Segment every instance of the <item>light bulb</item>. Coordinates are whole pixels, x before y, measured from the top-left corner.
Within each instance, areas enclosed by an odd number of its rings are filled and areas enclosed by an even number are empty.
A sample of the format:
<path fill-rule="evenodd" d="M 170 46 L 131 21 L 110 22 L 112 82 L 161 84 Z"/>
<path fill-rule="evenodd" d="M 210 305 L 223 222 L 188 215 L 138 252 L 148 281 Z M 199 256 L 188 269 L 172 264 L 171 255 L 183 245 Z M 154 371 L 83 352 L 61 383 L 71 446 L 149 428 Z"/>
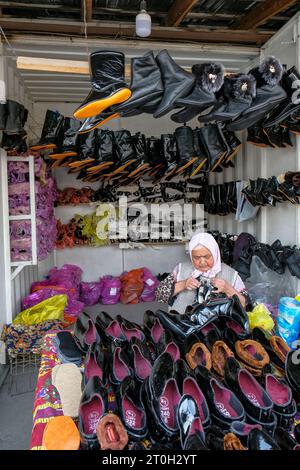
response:
<path fill-rule="evenodd" d="M 140 13 L 136 16 L 136 32 L 137 36 L 142 37 L 148 37 L 151 33 L 151 16 L 147 13 L 146 8 L 146 2 L 142 0 L 141 5 L 141 9 Z"/>

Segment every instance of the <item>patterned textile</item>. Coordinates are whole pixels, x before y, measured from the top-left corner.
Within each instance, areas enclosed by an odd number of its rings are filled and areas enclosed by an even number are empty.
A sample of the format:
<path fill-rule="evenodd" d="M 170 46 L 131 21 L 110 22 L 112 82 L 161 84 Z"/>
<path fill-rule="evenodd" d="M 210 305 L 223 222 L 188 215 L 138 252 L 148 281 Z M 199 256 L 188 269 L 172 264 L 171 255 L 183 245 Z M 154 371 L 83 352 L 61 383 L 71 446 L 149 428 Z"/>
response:
<path fill-rule="evenodd" d="M 164 303 L 168 303 L 171 301 L 174 291 L 175 286 L 175 282 L 173 274 L 168 275 L 163 281 L 162 280 L 156 290 L 156 300 L 159 302 Z"/>
<path fill-rule="evenodd" d="M 42 344 L 42 349 L 41 364 L 40 368 L 35 392 L 33 418 L 33 427 L 30 444 L 30 450 L 44 450 L 42 443 L 43 435 L 46 424 L 55 416 L 63 415 L 59 393 L 56 388 L 52 385 L 51 377 L 52 368 L 61 363 L 57 356 L 57 347 L 54 340 L 56 333 L 49 333 L 44 336 Z M 107 385 L 108 395 L 109 411 L 116 412 L 116 402 L 112 387 Z"/>
<path fill-rule="evenodd" d="M 19 354 L 29 353 L 40 354 L 41 350 L 41 342 L 45 334 L 50 330 L 60 330 L 64 329 L 63 324 L 57 320 L 48 321 L 33 325 L 23 325 L 19 324 L 13 325 L 12 324 L 4 326 L 1 336 L 1 340 L 6 343 L 7 351 L 10 357 L 15 357 Z"/>

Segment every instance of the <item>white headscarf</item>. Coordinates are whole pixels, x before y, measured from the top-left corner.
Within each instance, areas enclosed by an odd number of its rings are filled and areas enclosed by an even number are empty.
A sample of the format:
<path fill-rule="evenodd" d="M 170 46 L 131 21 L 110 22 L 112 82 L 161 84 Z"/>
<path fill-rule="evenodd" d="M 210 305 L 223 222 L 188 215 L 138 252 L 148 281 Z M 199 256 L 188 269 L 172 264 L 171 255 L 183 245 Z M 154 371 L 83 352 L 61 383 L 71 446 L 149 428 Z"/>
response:
<path fill-rule="evenodd" d="M 193 264 L 192 257 L 192 251 L 199 245 L 203 246 L 208 249 L 211 253 L 213 257 L 214 262 L 213 267 L 209 270 L 205 272 L 200 271 L 195 268 L 192 274 L 192 277 L 196 278 L 201 275 L 210 278 L 214 278 L 221 270 L 221 258 L 220 251 L 218 245 L 213 236 L 207 233 L 200 233 L 194 235 L 191 239 L 189 243 L 189 253 Z"/>

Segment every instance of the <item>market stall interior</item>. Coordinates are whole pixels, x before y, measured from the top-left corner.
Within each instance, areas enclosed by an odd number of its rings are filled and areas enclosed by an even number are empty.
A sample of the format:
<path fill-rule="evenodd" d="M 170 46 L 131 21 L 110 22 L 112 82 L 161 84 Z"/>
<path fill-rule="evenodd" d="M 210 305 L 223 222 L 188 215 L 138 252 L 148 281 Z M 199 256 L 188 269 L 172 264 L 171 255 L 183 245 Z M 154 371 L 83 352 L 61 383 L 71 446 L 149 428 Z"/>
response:
<path fill-rule="evenodd" d="M 0 289 L 0 385 L 0 448 L 43 450 L 300 450 L 300 367 L 298 358 L 300 335 L 300 24 L 299 1 L 280 1 L 202 2 L 193 0 L 157 2 L 84 0 L 46 2 L 0 2 L 0 222 Z M 15 411 L 23 415 L 24 426 L 13 427 Z M 196 233 L 203 242 L 188 245 Z"/>

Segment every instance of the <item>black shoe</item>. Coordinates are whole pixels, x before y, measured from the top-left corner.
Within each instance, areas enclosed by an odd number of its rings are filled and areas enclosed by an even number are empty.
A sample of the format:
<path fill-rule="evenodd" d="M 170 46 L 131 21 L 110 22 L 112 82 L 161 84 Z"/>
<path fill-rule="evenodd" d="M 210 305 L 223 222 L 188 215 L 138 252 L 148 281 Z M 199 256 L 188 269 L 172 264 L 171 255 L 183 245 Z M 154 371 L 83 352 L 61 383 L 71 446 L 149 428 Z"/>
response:
<path fill-rule="evenodd" d="M 245 417 L 245 411 L 240 401 L 232 391 L 222 385 L 220 381 L 215 378 L 204 366 L 199 366 L 194 370 L 194 374 L 198 383 L 206 398 L 213 422 L 217 423 L 222 429 L 229 429 L 233 421 L 243 421 Z"/>
<path fill-rule="evenodd" d="M 286 357 L 285 368 L 285 376 L 288 383 L 293 393 L 294 399 L 295 397 L 296 402 L 300 401 L 300 366 L 299 368 L 300 351 L 298 348 L 297 350 L 289 352 Z"/>
<path fill-rule="evenodd" d="M 110 348 L 110 379 L 111 383 L 118 386 L 128 377 L 132 377 L 133 375 L 131 355 L 128 353 L 128 349 L 123 346 L 127 343 L 123 343 L 122 346 L 116 343 L 112 342 Z"/>
<path fill-rule="evenodd" d="M 143 332 L 141 327 L 138 324 L 131 322 L 120 315 L 116 315 L 116 319 L 121 327 L 123 334 L 127 340 L 128 341 L 129 341 L 133 338 L 137 338 L 140 342 L 145 341 L 145 336 Z"/>
<path fill-rule="evenodd" d="M 235 119 L 242 114 L 245 110 L 249 108 L 256 95 L 256 82 L 254 77 L 250 74 L 236 74 L 238 75 L 225 77 L 223 90 L 224 102 L 209 114 L 199 118 L 199 122 L 208 122 L 214 120 L 223 122 Z"/>
<path fill-rule="evenodd" d="M 23 105 L 15 101 L 11 100 L 7 100 L 6 105 L 7 109 L 7 113 L 5 130 L 6 134 L 11 135 L 18 134 L 22 134 L 24 131 L 23 122 L 24 124 L 24 113 L 25 109 Z"/>
<path fill-rule="evenodd" d="M 180 123 L 184 123 L 189 121 L 208 108 L 215 105 L 217 102 L 215 94 L 221 87 L 223 83 L 224 71 L 222 64 L 208 63 L 203 64 L 196 64 L 192 66 L 192 72 L 196 78 L 195 84 L 190 94 L 185 97 L 176 100 L 176 106 L 184 107 L 184 109 L 172 115 L 171 119 L 176 122 Z"/>
<path fill-rule="evenodd" d="M 192 396 L 197 408 L 198 412 L 198 416 L 200 416 L 201 420 L 204 430 L 206 430 L 210 424 L 211 421 L 209 408 L 204 394 L 193 376 L 189 375 L 184 378 L 182 385 L 182 393 L 181 391 L 182 396 Z M 178 379 L 177 382 L 178 384 Z"/>
<path fill-rule="evenodd" d="M 280 448 L 276 441 L 263 429 L 259 430 L 260 429 L 252 429 L 249 433 L 247 441 L 247 446 L 248 450 L 258 451 L 259 450 L 271 451 L 272 450 L 280 450 Z"/>
<path fill-rule="evenodd" d="M 130 98 L 131 92 L 127 86 L 124 77 L 125 66 L 124 65 L 125 57 L 122 52 L 108 51 L 98 51 L 92 53 L 90 56 L 91 82 L 92 88 L 89 94 L 80 106 L 75 110 L 73 114 L 76 119 L 82 119 L 92 117 L 97 115 L 109 107 L 123 102 Z"/>
<path fill-rule="evenodd" d="M 178 168 L 175 174 L 180 174 L 192 165 L 198 159 L 195 156 L 194 141 L 194 137 L 192 129 L 188 126 L 182 126 L 175 129 L 174 136 L 175 136 L 178 154 Z"/>
<path fill-rule="evenodd" d="M 263 429 L 261 425 L 249 424 L 248 423 L 236 421 L 232 423 L 230 430 L 233 433 L 238 437 L 244 446 L 247 446 L 248 442 L 248 437 L 251 430 L 254 429 L 262 430 Z"/>
<path fill-rule="evenodd" d="M 189 93 L 193 86 L 195 81 L 195 76 L 181 68 L 171 57 L 166 49 L 161 51 L 156 57 L 156 60 L 160 68 L 164 89 L 164 94 L 162 100 L 153 114 L 153 118 L 158 118 L 168 113 L 175 106 L 175 102 L 180 98 L 185 96 Z"/>
<path fill-rule="evenodd" d="M 300 103 L 296 104 L 292 103 L 292 97 L 295 92 L 295 88 L 293 88 L 293 84 L 295 81 L 300 80 L 300 75 L 296 67 L 293 66 L 283 74 L 281 83 L 288 95 L 288 98 L 286 99 L 278 106 L 270 114 L 264 122 L 263 124 L 265 128 L 271 127 L 280 123 L 287 119 L 289 116 L 295 112 L 299 112 L 300 108 Z"/>
<path fill-rule="evenodd" d="M 283 339 L 279 336 L 271 335 L 261 328 L 255 327 L 252 331 L 252 335 L 253 339 L 261 344 L 267 352 L 270 358 L 274 365 L 284 371 L 286 357 L 290 349 Z"/>
<path fill-rule="evenodd" d="M 196 451 L 196 448 L 200 450 L 206 448 L 205 443 L 205 435 L 201 419 L 198 413 L 198 409 L 195 401 L 191 395 L 184 395 L 181 399 L 178 406 L 177 413 L 177 419 L 179 427 L 180 433 L 180 440 L 182 449 L 186 450 L 187 447 L 192 450 L 194 448 Z"/>
<path fill-rule="evenodd" d="M 147 427 L 146 413 L 140 395 L 140 386 L 132 377 L 126 377 L 123 381 L 117 393 L 118 409 L 121 418 L 130 439 L 136 440 L 145 438 L 148 432 Z"/>
<path fill-rule="evenodd" d="M 150 353 L 149 348 L 145 342 L 143 342 L 136 337 L 132 337 L 130 343 L 132 351 L 133 365 L 133 370 L 135 377 L 138 381 L 142 382 L 151 374 L 152 368 L 153 360 Z"/>
<path fill-rule="evenodd" d="M 285 91 L 279 84 L 283 70 L 282 66 L 278 60 L 273 57 L 269 57 L 258 67 L 253 69 L 248 72 L 256 77 L 257 84 L 256 97 L 252 102 L 251 106 L 245 110 L 241 116 L 231 123 L 228 127 L 231 130 L 236 131 L 245 129 L 252 126 L 265 116 L 267 112 L 273 108 L 287 97 L 287 93 Z"/>
<path fill-rule="evenodd" d="M 74 329 L 74 338 L 80 349 L 85 353 L 91 345 L 95 343 L 100 343 L 100 336 L 93 321 L 89 315 L 84 312 L 82 312 L 75 322 Z"/>
<path fill-rule="evenodd" d="M 104 386 L 107 382 L 108 378 L 108 359 L 106 353 L 101 350 L 98 344 L 94 343 L 89 349 L 86 356 L 85 361 L 84 373 L 85 383 L 87 383 L 89 379 L 95 376 L 99 377 Z"/>
<path fill-rule="evenodd" d="M 210 171 L 214 171 L 218 166 L 226 155 L 227 149 L 224 144 L 220 135 L 219 128 L 217 124 L 209 124 L 199 129 L 198 133 L 199 139 L 200 147 L 204 155 L 206 155 L 208 159 L 209 169 Z"/>
<path fill-rule="evenodd" d="M 56 144 L 55 143 L 55 138 L 64 120 L 64 116 L 60 113 L 56 111 L 47 110 L 46 113 L 42 131 L 40 140 L 36 145 L 30 146 L 30 150 L 34 151 L 38 150 L 55 148 Z"/>
<path fill-rule="evenodd" d="M 164 92 L 160 69 L 155 59 L 152 51 L 148 51 L 144 56 L 131 59 L 131 78 L 130 89 L 132 93 L 131 97 L 120 105 L 114 106 L 113 110 L 122 115 L 127 115 L 128 111 L 137 110 L 145 105 L 157 100 L 161 100 Z"/>
<path fill-rule="evenodd" d="M 274 434 L 274 439 L 282 450 L 300 450 L 300 447 L 296 440 L 293 438 L 289 432 L 281 427 L 277 427 Z"/>
<path fill-rule="evenodd" d="M 55 139 L 55 144 L 56 146 L 55 151 L 48 156 L 53 160 L 61 160 L 67 157 L 77 157 L 77 147 L 76 142 L 77 132 L 79 128 L 79 122 L 72 118 L 65 117 L 61 126 L 56 134 Z"/>
<path fill-rule="evenodd" d="M 78 425 L 81 439 L 81 448 L 87 450 L 99 450 L 99 443 L 97 438 L 96 429 L 98 423 L 100 419 L 108 410 L 108 396 L 106 388 L 103 385 L 99 377 L 94 376 L 87 383 L 83 391 L 79 408 L 79 421 Z"/>
<path fill-rule="evenodd" d="M 83 134 L 77 134 L 76 143 L 76 147 L 77 157 L 70 162 L 68 166 L 74 170 L 78 169 L 78 170 L 90 165 L 95 161 L 96 143 L 96 134 L 93 130 L 89 133 Z"/>
<path fill-rule="evenodd" d="M 190 334 L 198 330 L 200 326 L 195 325 L 188 321 L 186 317 L 179 314 L 172 314 L 161 310 L 157 310 L 156 314 L 164 328 L 170 329 L 175 338 L 180 341 L 183 342 L 186 337 Z"/>
<path fill-rule="evenodd" d="M 176 171 L 178 167 L 178 155 L 176 143 L 176 140 L 173 134 L 161 134 L 161 146 L 165 162 L 166 160 L 166 166 L 164 172 L 164 177 L 167 178 L 171 177 Z"/>
<path fill-rule="evenodd" d="M 200 418 L 195 418 L 195 419 L 192 423 L 189 429 L 189 432 L 185 441 L 184 445 L 183 450 L 209 450 L 206 444 L 205 439 L 205 434 L 203 431 L 202 424 Z"/>
<path fill-rule="evenodd" d="M 224 381 L 227 387 L 228 387 L 234 392 L 241 402 L 248 417 L 252 418 L 257 422 L 262 425 L 262 423 L 268 423 L 272 421 L 271 419 L 273 408 L 273 402 L 267 393 L 251 374 L 248 370 L 240 367 L 240 365 L 235 358 L 231 357 L 227 361 L 225 367 Z"/>

